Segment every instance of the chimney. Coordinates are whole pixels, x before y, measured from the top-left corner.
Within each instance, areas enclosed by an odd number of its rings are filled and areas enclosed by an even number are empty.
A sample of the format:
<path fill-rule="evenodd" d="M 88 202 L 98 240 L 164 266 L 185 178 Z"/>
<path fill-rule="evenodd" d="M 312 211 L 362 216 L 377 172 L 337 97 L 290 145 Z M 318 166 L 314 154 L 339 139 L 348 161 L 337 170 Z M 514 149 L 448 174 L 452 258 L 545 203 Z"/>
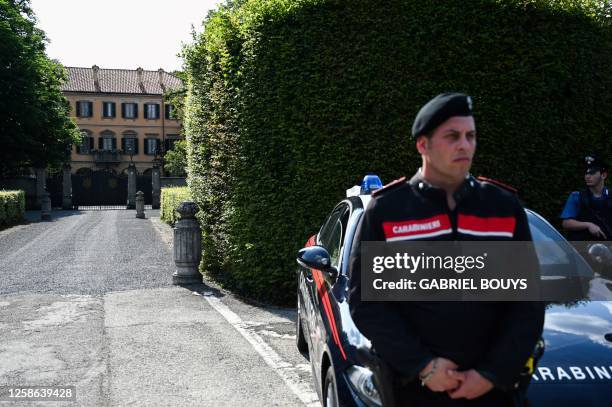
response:
<path fill-rule="evenodd" d="M 138 67 L 136 71 L 137 71 L 138 79 L 138 83 L 140 90 L 142 93 L 146 93 L 146 92 L 143 81 L 143 69 L 140 67 Z"/>
<path fill-rule="evenodd" d="M 94 86 L 96 92 L 100 92 L 99 73 L 100 68 L 96 65 L 93 65 L 92 68 L 93 72 Z"/>
<path fill-rule="evenodd" d="M 159 76 L 159 80 L 160 86 L 162 90 L 162 93 L 166 91 L 163 79 L 164 70 L 161 68 L 159 68 L 158 71 Z"/>

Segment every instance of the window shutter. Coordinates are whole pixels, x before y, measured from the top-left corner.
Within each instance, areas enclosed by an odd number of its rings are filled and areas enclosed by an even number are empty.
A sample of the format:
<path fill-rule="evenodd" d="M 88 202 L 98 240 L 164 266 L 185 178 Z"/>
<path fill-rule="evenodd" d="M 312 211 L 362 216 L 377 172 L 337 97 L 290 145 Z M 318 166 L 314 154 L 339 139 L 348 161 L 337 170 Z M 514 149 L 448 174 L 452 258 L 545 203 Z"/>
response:
<path fill-rule="evenodd" d="M 111 117 L 116 117 L 116 105 L 113 101 L 111 104 Z"/>
<path fill-rule="evenodd" d="M 103 148 L 103 137 L 99 137 L 98 140 L 98 149 L 102 150 Z"/>
<path fill-rule="evenodd" d="M 121 106 L 122 118 L 125 118 L 125 105 L 126 105 L 125 103 L 121 103 Z"/>
<path fill-rule="evenodd" d="M 149 118 L 148 113 L 148 104 L 144 104 L 143 116 L 146 120 L 147 119 Z"/>
<path fill-rule="evenodd" d="M 156 117 L 154 118 L 159 119 L 160 117 L 160 106 L 161 105 L 157 104 L 155 106 Z"/>
<path fill-rule="evenodd" d="M 171 140 L 167 139 L 165 141 L 165 147 L 164 145 L 165 152 L 168 152 L 170 149 L 170 141 Z"/>
<path fill-rule="evenodd" d="M 113 137 L 112 140 L 112 149 L 115 150 L 116 150 L 117 146 L 117 142 L 116 138 Z"/>
<path fill-rule="evenodd" d="M 79 117 L 81 116 L 80 102 L 78 100 L 76 103 L 76 116 Z"/>
<path fill-rule="evenodd" d="M 169 116 L 169 109 L 170 105 L 166 104 L 165 107 L 165 118 L 167 119 L 171 118 Z"/>
<path fill-rule="evenodd" d="M 138 138 L 134 138 L 135 152 L 135 154 L 138 154 L 139 150 L 139 140 Z"/>
<path fill-rule="evenodd" d="M 134 118 L 138 118 L 138 104 L 136 103 L 134 103 Z"/>
<path fill-rule="evenodd" d="M 125 154 L 126 146 L 126 139 L 127 138 L 123 137 L 121 139 L 121 149 Z"/>
<path fill-rule="evenodd" d="M 87 102 L 88 104 L 89 109 L 88 112 L 89 113 L 88 117 L 92 117 L 93 115 L 93 103 L 91 102 Z"/>
<path fill-rule="evenodd" d="M 93 150 L 94 143 L 94 139 L 93 137 L 89 137 L 88 153 L 92 148 Z"/>
<path fill-rule="evenodd" d="M 157 152 L 160 153 L 161 153 L 160 149 L 161 143 L 159 139 L 156 139 L 155 142 L 155 147 Z"/>

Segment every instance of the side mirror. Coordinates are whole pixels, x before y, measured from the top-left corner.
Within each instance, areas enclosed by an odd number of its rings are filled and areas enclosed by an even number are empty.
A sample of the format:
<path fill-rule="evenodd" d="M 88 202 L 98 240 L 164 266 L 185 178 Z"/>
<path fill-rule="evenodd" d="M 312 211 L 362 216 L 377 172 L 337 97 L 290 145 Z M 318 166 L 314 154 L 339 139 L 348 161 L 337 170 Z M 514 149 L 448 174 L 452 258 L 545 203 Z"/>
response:
<path fill-rule="evenodd" d="M 300 249 L 297 255 L 297 263 L 306 268 L 320 270 L 329 274 L 332 279 L 335 279 L 338 275 L 338 270 L 331 265 L 331 259 L 329 254 L 324 247 L 315 245 Z"/>

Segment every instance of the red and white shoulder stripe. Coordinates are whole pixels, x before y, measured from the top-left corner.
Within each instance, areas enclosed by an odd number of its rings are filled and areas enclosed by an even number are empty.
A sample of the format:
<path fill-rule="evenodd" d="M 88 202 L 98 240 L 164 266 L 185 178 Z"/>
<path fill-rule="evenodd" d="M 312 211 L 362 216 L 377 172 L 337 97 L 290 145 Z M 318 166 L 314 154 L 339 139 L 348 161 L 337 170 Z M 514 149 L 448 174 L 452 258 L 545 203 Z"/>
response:
<path fill-rule="evenodd" d="M 516 224 L 516 220 L 514 216 L 504 217 L 481 217 L 473 215 L 469 215 L 459 214 L 457 221 L 457 230 L 459 233 L 477 236 L 485 236 L 490 237 L 494 236 L 503 237 L 508 237 L 512 238 L 514 235 Z"/>

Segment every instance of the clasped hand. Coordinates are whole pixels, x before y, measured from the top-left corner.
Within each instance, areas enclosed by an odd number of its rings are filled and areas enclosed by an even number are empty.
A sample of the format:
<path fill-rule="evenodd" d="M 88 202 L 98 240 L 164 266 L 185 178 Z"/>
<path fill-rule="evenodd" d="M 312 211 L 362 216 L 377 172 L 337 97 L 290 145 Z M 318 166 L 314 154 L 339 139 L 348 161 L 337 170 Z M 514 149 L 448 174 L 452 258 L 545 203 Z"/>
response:
<path fill-rule="evenodd" d="M 458 365 L 448 359 L 438 357 L 436 370 L 432 376 L 425 384 L 431 391 L 437 392 L 441 392 L 445 391 L 451 398 L 456 399 L 462 398 L 473 399 L 482 396 L 493 388 L 493 384 L 487 379 L 480 375 L 476 370 L 472 369 L 464 371 L 457 371 Z M 433 361 L 423 369 L 423 373 L 430 371 L 433 365 Z"/>

